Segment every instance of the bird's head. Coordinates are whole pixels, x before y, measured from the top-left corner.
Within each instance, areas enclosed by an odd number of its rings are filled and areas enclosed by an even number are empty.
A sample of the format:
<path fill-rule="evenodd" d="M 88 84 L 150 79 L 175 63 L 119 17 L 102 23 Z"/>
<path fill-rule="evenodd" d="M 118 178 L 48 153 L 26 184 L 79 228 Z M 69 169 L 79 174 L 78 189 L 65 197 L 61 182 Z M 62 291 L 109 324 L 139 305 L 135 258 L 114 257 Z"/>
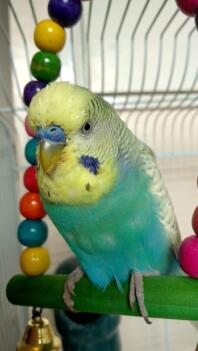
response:
<path fill-rule="evenodd" d="M 47 201 L 71 204 L 87 204 L 96 202 L 99 198 L 110 190 L 115 182 L 117 171 L 116 160 L 118 156 L 118 141 L 116 137 L 117 131 L 115 132 L 119 126 L 119 118 L 110 105 L 101 98 L 84 88 L 63 82 L 58 82 L 49 85 L 34 96 L 30 105 L 28 116 L 30 125 L 36 132 L 36 137 L 38 141 L 37 157 L 39 186 L 42 194 Z"/>

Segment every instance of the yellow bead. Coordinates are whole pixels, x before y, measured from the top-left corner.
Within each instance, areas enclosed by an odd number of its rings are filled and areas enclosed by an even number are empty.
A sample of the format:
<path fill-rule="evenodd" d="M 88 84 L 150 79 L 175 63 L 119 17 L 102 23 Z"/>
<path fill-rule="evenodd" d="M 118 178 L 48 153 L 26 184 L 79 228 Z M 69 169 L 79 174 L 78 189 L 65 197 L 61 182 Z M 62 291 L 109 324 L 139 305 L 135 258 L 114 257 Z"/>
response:
<path fill-rule="evenodd" d="M 50 20 L 46 19 L 39 22 L 36 26 L 34 33 L 34 41 L 37 47 L 41 50 L 47 51 L 55 53 L 59 52 L 63 47 L 65 43 L 66 38 L 66 34 L 64 29 L 57 23 L 52 20 Z"/>
<path fill-rule="evenodd" d="M 27 248 L 22 251 L 20 258 L 20 264 L 21 268 L 24 273 L 25 274 L 31 276 L 35 276 L 43 274 L 49 268 L 50 262 L 49 254 L 47 249 L 43 247 L 34 247 L 30 248 Z"/>

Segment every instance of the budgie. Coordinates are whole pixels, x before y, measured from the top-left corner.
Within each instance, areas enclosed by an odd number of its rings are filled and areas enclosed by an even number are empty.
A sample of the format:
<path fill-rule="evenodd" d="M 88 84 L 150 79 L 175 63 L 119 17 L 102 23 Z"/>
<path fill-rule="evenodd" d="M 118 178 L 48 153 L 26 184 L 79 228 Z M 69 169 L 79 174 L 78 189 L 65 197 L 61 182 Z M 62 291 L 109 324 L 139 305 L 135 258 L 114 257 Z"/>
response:
<path fill-rule="evenodd" d="M 57 228 L 79 260 L 80 266 L 75 271 L 71 273 L 65 286 L 64 299 L 71 311 L 73 307 L 72 295 L 75 285 L 85 273 L 92 283 L 99 288 L 104 289 L 110 282 L 115 281 L 120 290 L 124 282 L 129 281 L 130 285 L 129 301 L 132 309 L 136 298 L 138 303 L 140 311 L 146 322 L 150 322 L 144 301 L 143 282 L 144 275 L 157 273 L 163 275 L 174 274 L 178 269 L 177 253 L 180 242 L 180 235 L 174 211 L 155 159 L 152 150 L 135 136 L 128 128 L 111 105 L 101 97 L 84 88 L 64 82 L 55 82 L 46 87 L 34 96 L 30 105 L 28 116 L 31 127 L 35 130 L 38 141 L 37 156 L 37 176 L 41 197 L 46 211 Z"/>

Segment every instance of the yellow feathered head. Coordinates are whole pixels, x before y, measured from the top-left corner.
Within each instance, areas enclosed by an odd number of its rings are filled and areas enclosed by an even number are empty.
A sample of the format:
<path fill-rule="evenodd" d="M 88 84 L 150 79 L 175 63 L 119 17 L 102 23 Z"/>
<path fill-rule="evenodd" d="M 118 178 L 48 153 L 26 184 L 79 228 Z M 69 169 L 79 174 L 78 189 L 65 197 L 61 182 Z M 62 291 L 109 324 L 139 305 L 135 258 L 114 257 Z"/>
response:
<path fill-rule="evenodd" d="M 100 97 L 92 93 L 87 89 L 64 82 L 59 82 L 51 84 L 35 95 L 31 102 L 28 115 L 30 126 L 35 130 L 38 141 L 37 159 L 38 165 L 38 176 L 39 186 L 42 194 L 48 201 L 71 204 L 86 204 L 95 202 L 103 195 L 111 189 L 115 181 L 117 170 L 117 166 L 116 161 L 118 157 L 119 149 L 119 145 L 117 135 L 123 124 L 116 113 L 111 106 Z"/>

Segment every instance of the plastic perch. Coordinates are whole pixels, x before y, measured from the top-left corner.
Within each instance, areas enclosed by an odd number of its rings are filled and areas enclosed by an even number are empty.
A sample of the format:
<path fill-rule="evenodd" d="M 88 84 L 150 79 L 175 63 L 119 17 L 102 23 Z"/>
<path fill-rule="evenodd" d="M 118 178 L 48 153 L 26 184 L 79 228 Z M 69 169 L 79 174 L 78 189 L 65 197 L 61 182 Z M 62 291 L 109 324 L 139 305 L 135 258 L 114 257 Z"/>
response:
<path fill-rule="evenodd" d="M 166 318 L 171 319 L 194 320 L 198 320 L 198 280 L 193 279 L 186 277 L 160 276 L 162 277 L 144 277 L 144 287 L 145 303 L 150 317 Z M 7 286 L 7 297 L 10 302 L 17 305 L 34 306 L 57 309 L 66 309 L 62 296 L 63 295 L 64 285 L 67 275 L 44 275 L 36 277 L 29 277 L 22 275 L 16 275 L 10 280 Z M 87 278 L 82 278 L 75 288 L 74 307 L 78 312 L 89 312 L 105 314 L 114 314 L 140 316 L 138 307 L 135 303 L 133 311 L 130 310 L 128 302 L 128 284 L 123 285 L 123 291 L 121 292 L 117 289 L 116 285 L 112 284 L 103 291 L 95 288 Z"/>

